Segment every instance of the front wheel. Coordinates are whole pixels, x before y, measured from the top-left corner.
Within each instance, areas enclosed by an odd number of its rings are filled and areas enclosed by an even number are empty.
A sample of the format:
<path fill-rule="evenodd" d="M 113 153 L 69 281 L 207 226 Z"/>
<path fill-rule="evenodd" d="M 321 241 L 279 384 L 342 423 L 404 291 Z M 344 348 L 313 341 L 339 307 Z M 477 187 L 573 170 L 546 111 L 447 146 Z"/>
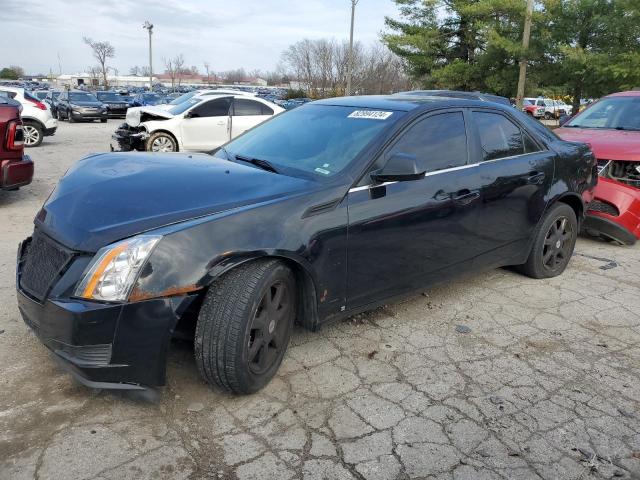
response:
<path fill-rule="evenodd" d="M 43 131 L 42 127 L 38 124 L 34 122 L 30 121 L 24 121 L 23 128 L 24 139 L 24 143 L 25 147 L 34 147 L 38 146 L 42 143 L 43 137 Z"/>
<path fill-rule="evenodd" d="M 67 119 L 69 123 L 74 123 L 77 121 L 71 112 L 72 111 L 67 110 Z"/>
<path fill-rule="evenodd" d="M 274 377 L 281 363 L 288 345 L 296 313 L 296 297 L 294 277 L 289 268 L 278 260 L 259 260 L 239 266 L 225 275 L 208 291 L 198 317 L 195 338 L 195 356 L 199 371 L 206 381 L 234 393 L 248 394 L 260 390 Z"/>
<path fill-rule="evenodd" d="M 558 203 L 550 209 L 537 229 L 535 235 L 533 246 L 526 263 L 517 268 L 526 275 L 536 279 L 556 277 L 564 272 L 573 254 L 578 232 L 578 224 L 575 212 L 571 207 L 563 203 Z"/>
<path fill-rule="evenodd" d="M 148 139 L 146 143 L 146 150 L 152 152 L 175 152 L 178 150 L 177 143 L 174 138 L 170 135 L 166 133 L 162 132 L 158 132 L 151 135 Z"/>

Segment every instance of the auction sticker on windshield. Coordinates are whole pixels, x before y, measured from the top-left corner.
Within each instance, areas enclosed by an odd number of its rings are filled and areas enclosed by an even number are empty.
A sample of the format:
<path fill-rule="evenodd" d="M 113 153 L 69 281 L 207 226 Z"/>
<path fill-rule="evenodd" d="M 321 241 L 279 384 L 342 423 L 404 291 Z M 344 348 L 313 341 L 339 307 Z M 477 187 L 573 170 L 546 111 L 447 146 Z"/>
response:
<path fill-rule="evenodd" d="M 347 118 L 370 119 L 381 120 L 385 120 L 391 116 L 393 112 L 380 111 L 370 110 L 356 110 L 351 113 Z"/>

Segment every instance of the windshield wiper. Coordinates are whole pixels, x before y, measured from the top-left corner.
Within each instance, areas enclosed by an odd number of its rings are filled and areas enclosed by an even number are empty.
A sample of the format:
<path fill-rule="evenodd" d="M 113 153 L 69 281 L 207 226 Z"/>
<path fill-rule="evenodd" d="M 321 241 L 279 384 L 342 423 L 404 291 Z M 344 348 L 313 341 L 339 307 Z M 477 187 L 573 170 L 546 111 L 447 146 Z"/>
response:
<path fill-rule="evenodd" d="M 279 173 L 277 169 L 268 161 L 262 159 L 252 158 L 236 154 L 234 155 L 235 159 L 248 163 L 252 164 L 264 170 L 269 171 L 275 173 Z"/>
<path fill-rule="evenodd" d="M 640 131 L 640 128 L 628 127 L 620 126 L 615 127 L 616 130 L 629 131 Z"/>

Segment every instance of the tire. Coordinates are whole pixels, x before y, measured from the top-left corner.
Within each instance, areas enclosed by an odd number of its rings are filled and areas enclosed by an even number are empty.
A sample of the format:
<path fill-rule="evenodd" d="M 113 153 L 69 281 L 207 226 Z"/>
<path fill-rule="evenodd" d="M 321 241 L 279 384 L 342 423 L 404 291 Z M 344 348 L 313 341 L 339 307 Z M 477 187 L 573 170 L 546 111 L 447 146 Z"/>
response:
<path fill-rule="evenodd" d="M 554 119 L 554 116 L 549 112 L 545 112 L 544 116 L 545 120 L 550 120 Z"/>
<path fill-rule="evenodd" d="M 288 345 L 296 313 L 296 293 L 293 273 L 279 260 L 258 260 L 240 266 L 227 273 L 209 289 L 199 313 L 194 341 L 196 362 L 201 375 L 208 382 L 230 392 L 244 394 L 254 393 L 264 387 L 275 375 L 281 363 Z M 277 305 L 271 308 L 274 300 Z"/>
<path fill-rule="evenodd" d="M 42 126 L 38 123 L 31 121 L 27 120 L 23 122 L 24 144 L 25 147 L 37 147 L 42 143 L 43 139 L 43 130 Z"/>
<path fill-rule="evenodd" d="M 145 147 L 146 151 L 153 152 L 177 152 L 178 150 L 177 143 L 173 136 L 167 133 L 163 132 L 156 132 L 150 136 L 147 140 Z"/>
<path fill-rule="evenodd" d="M 56 109 L 55 115 L 57 120 L 61 122 L 63 120 L 61 116 L 60 111 L 59 109 Z"/>
<path fill-rule="evenodd" d="M 67 113 L 67 119 L 69 123 L 75 123 L 76 121 L 76 120 L 73 116 L 71 112 L 71 111 L 68 110 Z"/>
<path fill-rule="evenodd" d="M 574 250 L 578 232 L 578 224 L 575 212 L 569 205 L 562 203 L 556 203 L 547 213 L 535 231 L 534 243 L 528 258 L 524 264 L 517 267 L 520 272 L 532 278 L 538 279 L 555 277 L 563 273 L 570 260 Z"/>
<path fill-rule="evenodd" d="M 100 122 L 103 123 L 107 123 L 107 119 L 100 119 Z"/>

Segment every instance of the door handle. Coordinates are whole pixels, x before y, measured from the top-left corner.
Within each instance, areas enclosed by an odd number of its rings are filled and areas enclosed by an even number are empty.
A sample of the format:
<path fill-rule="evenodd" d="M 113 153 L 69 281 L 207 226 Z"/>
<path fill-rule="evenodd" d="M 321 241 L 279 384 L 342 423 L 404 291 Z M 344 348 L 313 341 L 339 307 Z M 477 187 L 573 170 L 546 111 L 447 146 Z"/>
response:
<path fill-rule="evenodd" d="M 220 121 L 216 124 L 221 126 L 227 124 L 229 123 L 224 121 Z"/>
<path fill-rule="evenodd" d="M 479 191 L 470 191 L 465 189 L 458 192 L 455 195 L 452 199 L 455 203 L 462 205 L 467 205 L 471 203 L 480 197 Z"/>
<path fill-rule="evenodd" d="M 443 190 L 439 190 L 434 194 L 433 199 L 438 202 L 446 201 L 450 199 L 451 195 L 447 193 Z"/>
<path fill-rule="evenodd" d="M 537 172 L 533 171 L 535 172 L 530 172 L 529 177 L 528 175 L 527 182 L 528 184 L 537 185 L 542 184 L 546 176 L 544 172 Z"/>

